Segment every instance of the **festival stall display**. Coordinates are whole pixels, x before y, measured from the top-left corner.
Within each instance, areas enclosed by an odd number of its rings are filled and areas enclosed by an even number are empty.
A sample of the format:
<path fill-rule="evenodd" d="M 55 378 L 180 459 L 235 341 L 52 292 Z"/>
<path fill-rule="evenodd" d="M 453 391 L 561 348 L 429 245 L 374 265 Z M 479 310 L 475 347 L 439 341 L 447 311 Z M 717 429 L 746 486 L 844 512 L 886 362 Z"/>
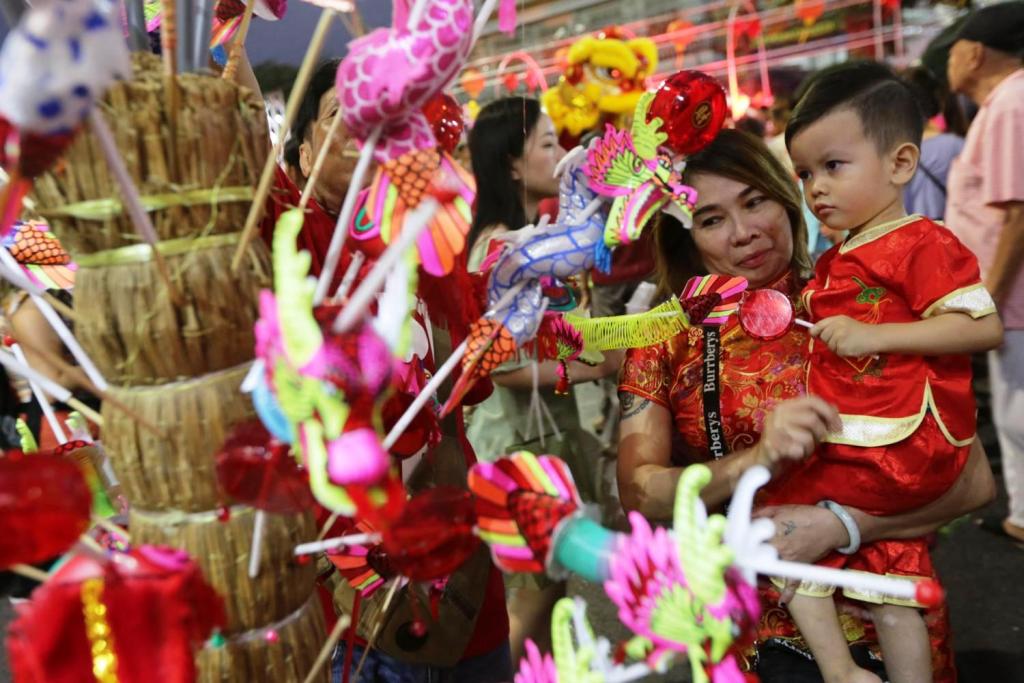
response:
<path fill-rule="evenodd" d="M 196 71 L 162 66 L 159 57 L 136 51 L 123 80 L 114 82 L 64 152 L 62 164 L 37 176 L 31 198 L 78 263 L 74 311 L 77 337 L 112 385 L 107 393 L 129 408 L 130 414 L 103 405 L 103 441 L 128 502 L 131 543 L 143 550 L 148 543 L 185 550 L 224 604 L 218 635 L 201 648 L 196 663 L 199 680 L 248 681 L 267 674 L 274 680 L 304 680 L 324 636 L 323 614 L 313 594 L 314 567 L 296 562 L 291 548 L 315 535 L 312 516 L 305 507 L 267 515 L 262 528 L 262 551 L 254 577 L 247 571 L 253 527 L 262 513 L 242 503 L 258 503 L 218 485 L 214 459 L 234 424 L 254 414 L 237 390 L 253 355 L 258 290 L 270 280 L 269 254 L 262 243 L 248 244 L 242 268 L 232 274 L 230 263 L 268 142 L 262 103 L 230 81 Z M 104 5 L 81 0 L 68 5 L 85 15 L 86 33 L 109 17 Z M 41 29 L 38 17 L 29 13 L 22 25 L 29 36 L 58 39 L 59 21 Z M 131 639 L 115 630 L 112 647 L 125 681 Z M 166 5 L 162 36 L 167 47 L 188 34 L 177 34 Z M 70 58 L 90 62 L 97 53 L 86 45 Z M 189 642 L 201 645 L 211 632 L 192 632 Z M 101 574 L 115 570 L 112 560 L 95 568 Z M 55 652 L 41 652 L 41 665 L 48 667 Z M 124 41 L 116 31 L 107 41 Z M 81 88 L 70 76 L 68 89 Z M 138 238 L 140 223 L 149 239 Z M 164 599 L 185 601 L 184 595 Z"/>
<path fill-rule="evenodd" d="M 76 261 L 75 339 L 64 325 L 62 337 L 103 395 L 103 443 L 128 506 L 128 523 L 105 548 L 83 534 L 102 507 L 101 487 L 64 453 L 100 451 L 75 435 L 55 454 L 9 454 L 1 459 L 1 566 L 19 566 L 73 550 L 21 609 L 8 641 L 15 669 L 27 681 L 320 681 L 348 617 L 326 635 L 309 555 L 324 553 L 365 600 L 388 587 L 372 618 L 351 617 L 372 648 L 398 590 L 421 595 L 430 615 L 420 618 L 412 598 L 411 638 L 442 622 L 438 605 L 457 583 L 451 574 L 475 561 L 486 570 L 485 541 L 499 569 L 600 581 L 635 636 L 623 648 L 631 664 L 613 657 L 611 644 L 592 635 L 582 604 L 562 600 L 554 610 L 553 657 L 530 645 L 515 681 L 630 681 L 687 655 L 694 681 L 741 681 L 736 652 L 749 636 L 760 610 L 752 583 L 757 573 L 865 587 L 930 603 L 942 598 L 937 586 L 780 561 L 767 542 L 772 524 L 750 519 L 753 496 L 768 474 L 754 467 L 741 480 L 728 516 L 708 515 L 698 495 L 711 473 L 702 465 L 686 469 L 678 485 L 673 529 L 654 529 L 634 512 L 630 534 L 604 529 L 582 503 L 567 467 L 555 457 L 522 452 L 470 469 L 465 491 L 465 462 L 424 489 L 403 479 L 399 459 L 423 448 L 431 459 L 437 422 L 462 404 L 473 385 L 517 353 L 561 361 L 561 390 L 569 388 L 568 362 L 676 336 L 692 324 L 717 325 L 736 314 L 756 338 L 768 339 L 796 323 L 792 311 L 747 292 L 745 279 L 709 275 L 692 279 L 678 296 L 646 313 L 599 320 L 573 315 L 569 277 L 610 268 L 611 250 L 635 242 L 660 210 L 673 214 L 688 228 L 697 197 L 681 180 L 686 158 L 709 144 L 723 124 L 727 107 L 723 88 L 701 72 L 679 71 L 650 93 L 644 88 L 657 54 L 646 41 L 588 37 L 570 51 L 571 72 L 547 100 L 555 121 L 573 136 L 613 114 L 603 134 L 562 161 L 558 217 L 514 232 L 488 261 L 481 316 L 428 382 L 415 352 L 418 277 L 456 277 L 471 218 L 473 181 L 451 155 L 462 128 L 457 104 L 446 96 L 498 0 L 487 0 L 475 17 L 473 0 L 394 0 L 392 25 L 354 39 L 337 72 L 340 109 L 298 207 L 281 214 L 273 234 L 273 256 L 253 234 L 266 203 L 280 141 L 268 159 L 264 107 L 232 77 L 257 2 L 162 3 L 160 17 L 163 58 L 126 50 L 107 0 L 69 0 L 64 11 L 43 2 L 29 11 L 0 56 L 18 77 L 0 82 L 0 122 L 9 141 L 1 156 L 12 177 L 0 196 L 5 237 L 28 196 Z M 309 277 L 311 256 L 296 247 L 312 188 L 341 124 L 362 148 L 318 281 Z M 338 0 L 325 7 L 284 116 L 289 128 L 333 17 L 354 7 Z M 71 394 L 31 369 L 13 344 L 0 363 L 30 379 L 41 403 Z M 237 30 L 223 79 L 205 71 L 215 15 L 219 32 Z M 314 503 L 351 520 L 349 534 L 316 538 Z M 29 290 L 42 309 L 49 305 L 39 289 L 0 251 L 0 274 Z M 140 0 L 130 0 L 126 14 L 134 46 L 146 28 Z M 346 241 L 354 256 L 338 290 L 331 292 Z M 503 31 L 515 28 L 515 3 L 504 0 L 498 18 Z M 407 396 L 401 415 L 384 413 L 395 392 Z M 437 392 L 456 367 L 462 370 L 447 398 Z M 259 5 L 280 17 L 284 2 Z M 606 91 L 585 81 L 601 77 Z"/>

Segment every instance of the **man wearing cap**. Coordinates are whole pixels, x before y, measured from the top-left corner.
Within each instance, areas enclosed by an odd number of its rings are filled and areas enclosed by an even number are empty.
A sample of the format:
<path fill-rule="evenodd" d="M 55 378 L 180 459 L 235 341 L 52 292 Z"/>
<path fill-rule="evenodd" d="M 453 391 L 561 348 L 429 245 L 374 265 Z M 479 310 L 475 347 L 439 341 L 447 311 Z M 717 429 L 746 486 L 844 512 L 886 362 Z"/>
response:
<path fill-rule="evenodd" d="M 978 257 L 987 286 L 996 301 L 1005 326 L 1004 346 L 989 355 L 994 417 L 999 436 L 1005 481 L 1010 501 L 1010 512 L 1002 527 L 1007 534 L 1024 542 L 1024 267 L 1024 72 L 1024 2 L 1016 1 L 990 5 L 970 15 L 963 24 L 950 51 L 947 73 L 951 90 L 965 94 L 981 107 L 969 129 L 962 153 L 950 168 L 946 224 Z"/>

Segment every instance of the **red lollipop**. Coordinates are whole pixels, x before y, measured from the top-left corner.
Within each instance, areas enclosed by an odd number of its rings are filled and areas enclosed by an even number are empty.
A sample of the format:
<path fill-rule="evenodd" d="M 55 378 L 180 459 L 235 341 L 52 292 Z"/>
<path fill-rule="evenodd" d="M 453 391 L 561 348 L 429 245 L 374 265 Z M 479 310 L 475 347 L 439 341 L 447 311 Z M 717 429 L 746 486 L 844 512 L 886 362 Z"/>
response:
<path fill-rule="evenodd" d="M 290 455 L 288 447 L 274 440 L 259 420 L 252 420 L 236 426 L 216 457 L 217 480 L 224 492 L 234 499 L 256 508 L 248 571 L 250 577 L 255 578 L 259 573 L 262 539 L 267 513 L 284 514 L 295 514 L 312 507 L 314 500 L 309 487 L 306 473 Z"/>
<path fill-rule="evenodd" d="M 809 328 L 813 327 L 809 322 L 795 318 L 795 314 L 791 300 L 782 292 L 768 288 L 746 291 L 739 307 L 739 318 L 741 326 L 749 336 L 762 341 L 771 341 L 782 337 L 791 329 L 794 323 Z"/>
<path fill-rule="evenodd" d="M 711 142 L 723 125 L 727 112 L 726 92 L 716 80 L 703 72 L 692 70 L 683 70 L 667 78 L 658 88 L 647 115 L 648 121 L 655 117 L 660 117 L 663 123 L 662 130 L 668 137 L 665 145 L 678 154 L 689 155 L 701 150 Z"/>
<path fill-rule="evenodd" d="M 31 564 L 55 557 L 68 549 L 89 526 L 92 503 L 92 495 L 77 463 L 64 457 L 47 454 L 25 455 L 19 451 L 10 451 L 0 459 L 0 568 L 20 563 Z"/>
<path fill-rule="evenodd" d="M 288 446 L 274 440 L 259 420 L 250 420 L 235 427 L 221 450 L 216 456 L 216 469 L 218 481 L 223 491 L 233 499 L 264 511 L 277 514 L 295 514 L 312 507 L 314 500 L 308 484 L 308 477 L 305 471 L 290 454 Z"/>
<path fill-rule="evenodd" d="M 422 491 L 409 500 L 399 518 L 385 531 L 382 544 L 391 566 L 397 573 L 417 581 L 428 581 L 446 576 L 463 564 L 475 550 L 480 542 L 473 530 L 475 519 L 473 496 L 467 491 L 447 485 Z"/>
<path fill-rule="evenodd" d="M 441 149 L 449 154 L 453 154 L 460 140 L 464 127 L 461 107 L 454 98 L 445 93 L 440 93 L 424 106 L 423 112 L 431 123 L 433 132 L 437 142 Z"/>

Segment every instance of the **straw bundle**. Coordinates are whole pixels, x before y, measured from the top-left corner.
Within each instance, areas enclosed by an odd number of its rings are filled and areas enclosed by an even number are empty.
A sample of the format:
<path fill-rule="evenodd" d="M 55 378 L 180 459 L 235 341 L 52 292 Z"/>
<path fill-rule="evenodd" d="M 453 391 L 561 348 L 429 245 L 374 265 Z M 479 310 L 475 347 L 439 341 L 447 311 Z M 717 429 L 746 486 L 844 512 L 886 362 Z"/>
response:
<path fill-rule="evenodd" d="M 262 627 L 282 619 L 300 607 L 313 590 L 316 569 L 312 563 L 298 564 L 293 554 L 295 545 L 315 539 L 318 530 L 311 514 L 289 515 L 267 515 L 261 554 L 261 571 L 255 579 L 249 579 L 247 572 L 255 510 L 238 505 L 231 509 L 229 518 L 221 522 L 217 511 L 189 514 L 177 512 L 156 512 L 132 508 L 129 521 L 133 542 L 168 546 L 183 549 L 200 565 L 206 578 L 224 599 L 228 620 L 228 634 Z"/>
<path fill-rule="evenodd" d="M 229 81 L 208 75 L 184 74 L 177 77 L 180 103 L 176 118 L 168 116 L 160 59 L 148 53 L 133 53 L 134 79 L 113 84 L 100 106 L 113 131 L 118 148 L 151 216 L 159 240 L 238 231 L 244 223 L 252 193 L 268 151 L 268 133 L 263 104 L 252 92 Z M 65 247 L 76 255 L 136 244 L 140 241 L 121 205 L 120 196 L 94 135 L 83 129 L 65 155 L 65 163 L 35 180 L 34 198 L 41 214 L 48 219 Z M 170 120 L 176 120 L 176 129 L 172 132 Z"/>
<path fill-rule="evenodd" d="M 164 437 L 154 434 L 122 412 L 105 404 L 102 409 L 105 423 L 103 441 L 126 497 L 132 504 L 151 510 L 205 511 L 215 509 L 224 501 L 217 487 L 214 465 L 214 457 L 233 425 L 254 415 L 251 402 L 239 392 L 239 387 L 250 366 L 246 364 L 228 370 L 185 381 L 132 389 L 111 387 L 110 394 L 166 433 Z"/>
<path fill-rule="evenodd" d="M 77 316 L 76 335 L 109 380 L 118 384 L 131 385 L 177 380 L 183 376 L 198 376 L 232 367 L 252 358 L 254 346 L 253 326 L 258 316 L 258 291 L 270 285 L 270 258 L 262 241 L 251 242 L 242 268 L 232 273 L 229 266 L 237 241 L 237 234 L 161 242 L 160 247 L 178 290 L 184 294 L 184 306 L 174 306 L 146 244 L 87 255 L 79 259 L 74 306 Z"/>
<path fill-rule="evenodd" d="M 314 594 L 300 609 L 280 623 L 271 625 L 278 638 L 273 643 L 268 640 L 266 630 L 247 632 L 231 638 L 221 647 L 208 646 L 198 654 L 199 683 L 253 683 L 259 681 L 279 683 L 303 683 L 306 675 L 312 667 L 324 638 L 325 625 L 321 605 Z M 329 680 L 329 667 L 324 667 L 315 681 L 325 683 Z"/>

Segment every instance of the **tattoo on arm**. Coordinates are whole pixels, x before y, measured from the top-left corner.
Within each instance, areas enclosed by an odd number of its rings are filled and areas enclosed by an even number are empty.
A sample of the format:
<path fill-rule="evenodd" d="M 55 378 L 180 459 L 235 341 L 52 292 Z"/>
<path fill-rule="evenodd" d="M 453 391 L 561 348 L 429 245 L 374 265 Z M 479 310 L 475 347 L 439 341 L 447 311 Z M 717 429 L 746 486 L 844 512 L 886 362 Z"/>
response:
<path fill-rule="evenodd" d="M 622 419 L 627 419 L 637 415 L 647 408 L 651 403 L 650 399 L 643 398 L 628 392 L 619 392 L 620 404 L 620 410 Z"/>

